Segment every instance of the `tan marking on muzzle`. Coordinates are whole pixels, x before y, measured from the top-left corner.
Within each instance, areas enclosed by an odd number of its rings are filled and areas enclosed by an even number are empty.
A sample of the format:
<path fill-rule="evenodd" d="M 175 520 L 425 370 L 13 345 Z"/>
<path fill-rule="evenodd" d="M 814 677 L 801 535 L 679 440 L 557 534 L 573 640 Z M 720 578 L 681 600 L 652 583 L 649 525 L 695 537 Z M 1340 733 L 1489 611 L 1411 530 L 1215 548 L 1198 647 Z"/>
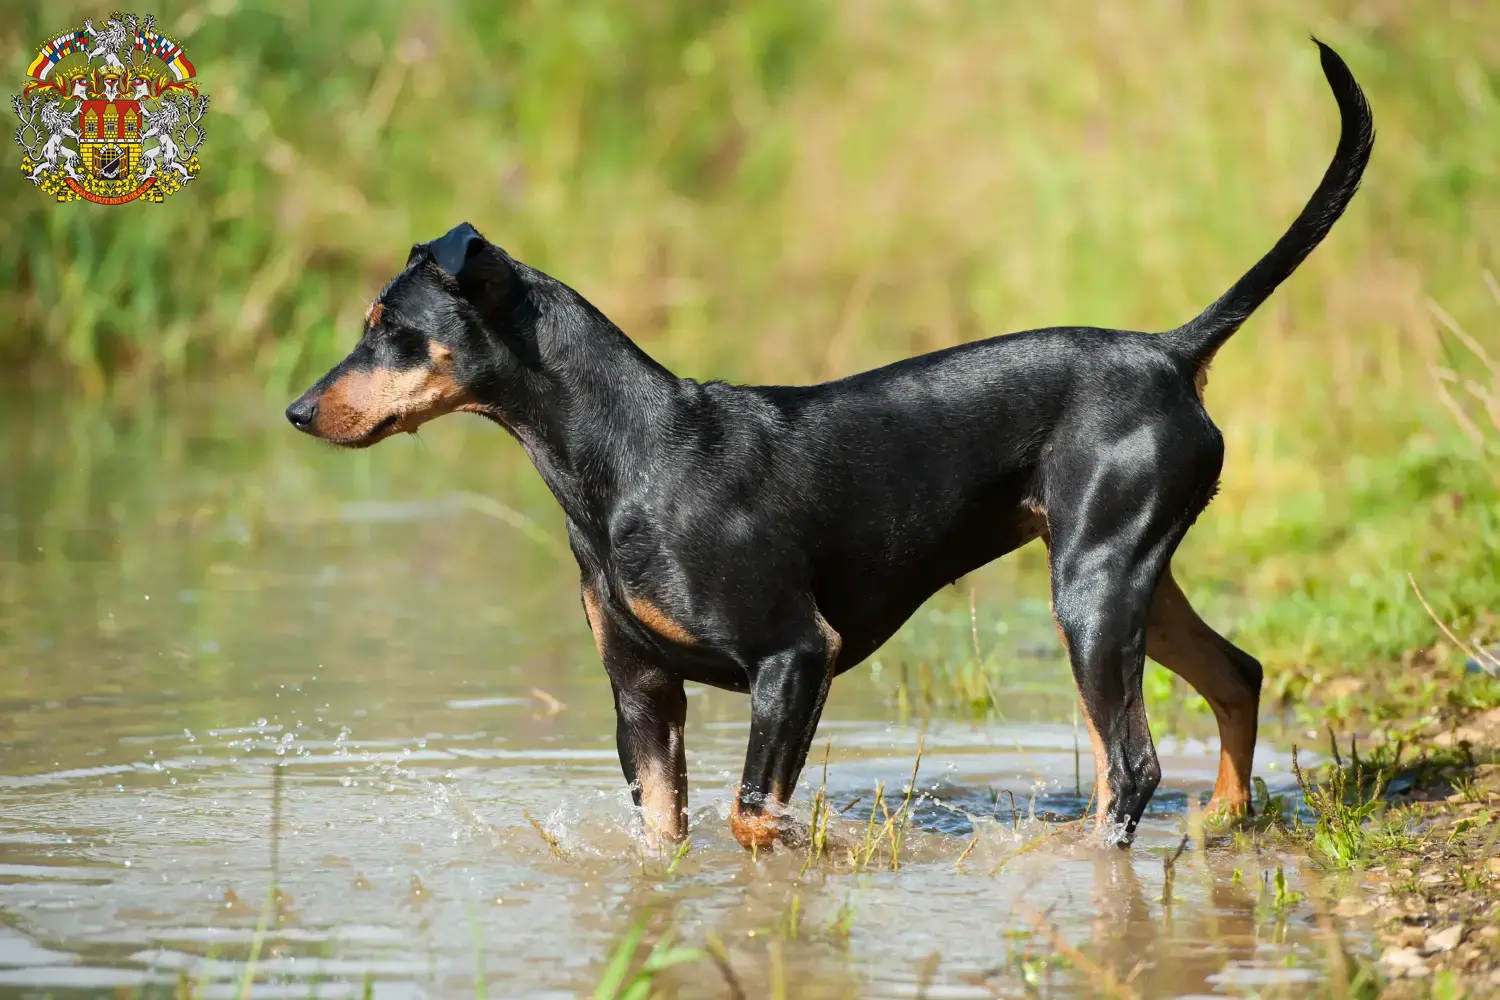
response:
<path fill-rule="evenodd" d="M 327 389 L 319 399 L 314 425 L 318 434 L 333 443 L 364 447 L 401 432 L 413 432 L 424 423 L 469 404 L 471 400 L 452 375 L 451 351 L 442 345 L 429 343 L 429 364 L 405 370 L 380 369 L 349 372 Z"/>

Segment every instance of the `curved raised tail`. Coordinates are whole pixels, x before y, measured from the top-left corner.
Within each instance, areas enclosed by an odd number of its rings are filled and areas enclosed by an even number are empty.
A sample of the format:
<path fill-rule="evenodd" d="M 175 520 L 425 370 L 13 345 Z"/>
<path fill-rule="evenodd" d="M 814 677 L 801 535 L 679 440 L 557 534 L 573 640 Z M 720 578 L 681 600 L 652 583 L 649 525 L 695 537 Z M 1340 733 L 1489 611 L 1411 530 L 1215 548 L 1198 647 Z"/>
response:
<path fill-rule="evenodd" d="M 1174 349 L 1202 369 L 1218 349 L 1320 243 L 1356 193 L 1374 144 L 1373 118 L 1364 94 L 1341 57 L 1331 48 L 1316 38 L 1312 39 L 1320 48 L 1322 66 L 1341 114 L 1341 134 L 1332 162 L 1306 206 L 1275 246 L 1236 283 L 1192 321 L 1164 334 Z"/>

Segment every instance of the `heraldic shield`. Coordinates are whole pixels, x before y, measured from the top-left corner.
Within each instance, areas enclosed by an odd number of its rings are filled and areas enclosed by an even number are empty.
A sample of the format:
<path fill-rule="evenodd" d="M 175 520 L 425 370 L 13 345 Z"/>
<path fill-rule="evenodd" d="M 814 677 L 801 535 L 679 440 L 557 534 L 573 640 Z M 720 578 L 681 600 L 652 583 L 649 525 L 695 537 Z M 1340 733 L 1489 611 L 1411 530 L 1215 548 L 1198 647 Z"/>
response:
<path fill-rule="evenodd" d="M 179 45 L 155 28 L 154 18 L 114 12 L 99 29 L 90 20 L 43 43 L 28 68 L 23 93 L 11 100 L 21 124 L 14 137 L 23 150 L 21 173 L 57 201 L 85 200 L 110 206 L 134 201 L 161 202 L 200 175 L 199 152 L 207 136 L 201 123 L 209 102 L 199 87 L 196 70 Z"/>

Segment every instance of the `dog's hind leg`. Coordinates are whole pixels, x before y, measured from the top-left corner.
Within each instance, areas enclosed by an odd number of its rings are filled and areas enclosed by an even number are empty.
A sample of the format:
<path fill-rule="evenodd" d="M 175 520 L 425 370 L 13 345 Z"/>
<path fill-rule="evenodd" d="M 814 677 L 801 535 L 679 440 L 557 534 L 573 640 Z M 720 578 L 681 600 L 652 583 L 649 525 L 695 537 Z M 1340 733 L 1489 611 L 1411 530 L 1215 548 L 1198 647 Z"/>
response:
<path fill-rule="evenodd" d="M 1145 808 L 1160 781 L 1161 771 L 1147 722 L 1142 691 L 1146 613 L 1154 583 L 1151 566 L 1097 567 L 1058 558 L 1054 543 L 1052 577 L 1054 616 L 1062 632 L 1093 744 L 1096 773 L 1096 827 L 1106 842 L 1127 845 Z"/>
<path fill-rule="evenodd" d="M 1214 713 L 1220 733 L 1221 751 L 1219 770 L 1209 808 L 1234 815 L 1250 812 L 1250 781 L 1263 668 L 1258 661 L 1219 635 L 1197 615 L 1171 574 L 1170 566 L 1162 575 L 1149 608 L 1146 651 L 1149 656 L 1190 683 L 1205 698 Z"/>
<path fill-rule="evenodd" d="M 1148 726 L 1142 688 L 1149 610 L 1161 578 L 1178 543 L 1207 500 L 1222 454 L 1215 438 L 1193 435 L 1190 426 L 1143 427 L 1122 437 L 1087 444 L 1074 453 L 1058 456 L 1047 468 L 1044 496 L 1049 528 L 1053 613 L 1064 639 L 1095 747 L 1097 828 L 1105 842 L 1127 845 L 1162 775 Z"/>
<path fill-rule="evenodd" d="M 780 814 L 791 797 L 810 748 L 833 675 L 841 643 L 838 635 L 815 610 L 801 633 L 778 652 L 755 661 L 751 685 L 751 729 L 741 784 L 731 808 L 731 832 L 746 850 L 770 846 L 783 832 Z"/>

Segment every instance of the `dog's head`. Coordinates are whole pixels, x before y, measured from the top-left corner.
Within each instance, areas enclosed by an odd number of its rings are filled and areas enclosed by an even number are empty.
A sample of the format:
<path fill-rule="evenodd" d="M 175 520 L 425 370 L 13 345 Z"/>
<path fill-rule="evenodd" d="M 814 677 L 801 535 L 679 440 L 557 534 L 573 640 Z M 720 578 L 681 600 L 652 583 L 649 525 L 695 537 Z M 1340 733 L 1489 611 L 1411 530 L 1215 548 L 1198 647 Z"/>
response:
<path fill-rule="evenodd" d="M 405 268 L 383 291 L 366 313 L 362 337 L 351 353 L 287 408 L 286 416 L 297 429 L 344 447 L 367 447 L 400 432 L 412 432 L 433 418 L 459 410 L 482 410 L 482 396 L 526 353 L 514 327 L 522 315 L 517 303 L 524 298 L 512 260 L 465 222 L 437 240 L 413 247 Z"/>

